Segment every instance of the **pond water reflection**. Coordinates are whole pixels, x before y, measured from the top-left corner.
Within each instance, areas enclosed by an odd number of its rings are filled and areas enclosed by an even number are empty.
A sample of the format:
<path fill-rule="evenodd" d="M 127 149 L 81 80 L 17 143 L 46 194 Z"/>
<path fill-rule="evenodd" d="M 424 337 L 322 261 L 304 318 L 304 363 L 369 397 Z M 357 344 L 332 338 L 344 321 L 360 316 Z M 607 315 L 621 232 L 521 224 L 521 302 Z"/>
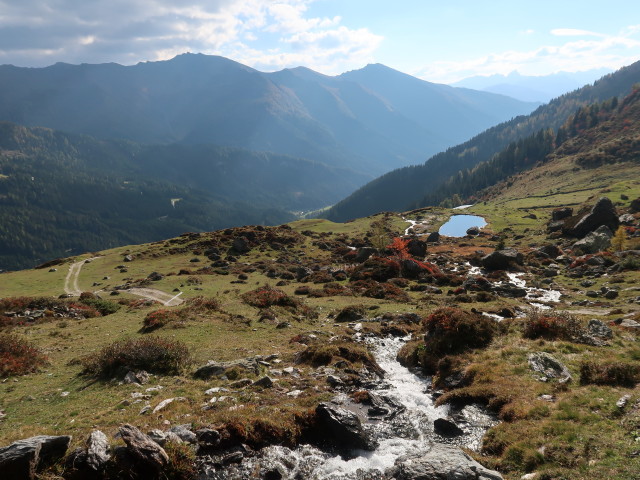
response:
<path fill-rule="evenodd" d="M 485 226 L 486 222 L 483 217 L 471 215 L 453 215 L 439 230 L 439 234 L 451 237 L 462 237 L 466 235 L 467 228 L 468 229 L 475 226 L 481 228 Z"/>

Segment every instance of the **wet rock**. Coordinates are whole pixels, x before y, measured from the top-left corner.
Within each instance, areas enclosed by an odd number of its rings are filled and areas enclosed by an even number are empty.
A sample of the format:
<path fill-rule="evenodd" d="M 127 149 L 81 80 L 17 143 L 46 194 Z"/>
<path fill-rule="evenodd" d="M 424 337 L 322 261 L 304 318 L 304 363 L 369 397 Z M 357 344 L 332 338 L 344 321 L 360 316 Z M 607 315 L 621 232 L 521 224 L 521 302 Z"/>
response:
<path fill-rule="evenodd" d="M 591 319 L 588 323 L 587 328 L 590 335 L 606 339 L 611 339 L 613 336 L 612 329 L 600 320 L 596 319 Z"/>
<path fill-rule="evenodd" d="M 546 352 L 539 352 L 535 353 L 529 354 L 528 358 L 528 362 L 531 369 L 536 372 L 541 373 L 547 378 L 558 378 L 560 383 L 566 383 L 571 381 L 572 377 L 566 366 L 554 357 Z"/>
<path fill-rule="evenodd" d="M 70 436 L 50 436 L 40 435 L 17 441 L 8 446 L 0 448 L 0 471 L 3 478 L 21 480 L 32 480 L 36 478 L 36 474 L 42 469 L 58 461 L 65 455 L 72 437 Z"/>
<path fill-rule="evenodd" d="M 399 457 L 395 462 L 395 466 L 385 471 L 385 477 L 397 480 L 502 480 L 503 478 L 498 472 L 487 469 L 473 459 L 457 447 L 448 445 L 434 443 L 430 446 L 429 450 L 423 453 Z"/>
<path fill-rule="evenodd" d="M 443 418 L 439 418 L 433 421 L 434 427 L 434 431 L 438 434 L 444 436 L 450 437 L 459 436 L 464 434 L 464 432 L 456 423 L 449 419 Z"/>
<path fill-rule="evenodd" d="M 371 450 L 375 449 L 375 443 L 371 437 L 364 429 L 358 416 L 354 413 L 343 408 L 325 403 L 320 403 L 315 410 L 318 421 L 321 427 L 326 433 L 325 439 L 331 447 L 338 449 L 341 453 L 346 454 L 355 449 Z"/>
<path fill-rule="evenodd" d="M 594 231 L 587 234 L 580 240 L 574 243 L 572 247 L 574 253 L 585 254 L 593 254 L 607 249 L 611 244 L 611 239 L 613 235 L 612 231 L 607 226 L 600 226 Z"/>
<path fill-rule="evenodd" d="M 601 226 L 606 226 L 611 231 L 615 231 L 619 225 L 618 215 L 614 206 L 610 199 L 602 196 L 587 215 L 581 218 L 569 232 L 575 237 L 582 238 L 589 233 L 594 231 Z"/>
<path fill-rule="evenodd" d="M 505 270 L 510 268 L 515 264 L 522 265 L 524 256 L 514 249 L 508 248 L 501 250 L 497 250 L 481 258 L 480 262 L 483 267 L 489 270 Z"/>
<path fill-rule="evenodd" d="M 133 467 L 136 472 L 146 478 L 154 478 L 158 477 L 164 468 L 169 462 L 169 458 L 163 448 L 161 447 L 149 437 L 141 432 L 135 427 L 129 424 L 124 424 L 119 429 L 119 434 L 127 446 L 127 460 L 133 460 Z"/>

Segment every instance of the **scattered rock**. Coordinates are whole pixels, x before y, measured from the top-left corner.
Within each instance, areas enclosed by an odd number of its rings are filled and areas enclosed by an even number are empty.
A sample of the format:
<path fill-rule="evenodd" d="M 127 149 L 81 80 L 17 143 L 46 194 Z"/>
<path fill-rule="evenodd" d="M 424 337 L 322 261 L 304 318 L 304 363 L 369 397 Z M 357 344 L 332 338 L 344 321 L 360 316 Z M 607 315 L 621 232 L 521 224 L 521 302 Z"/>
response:
<path fill-rule="evenodd" d="M 440 236 L 439 232 L 430 232 L 426 239 L 427 244 L 428 243 L 435 243 L 439 242 Z"/>
<path fill-rule="evenodd" d="M 480 234 L 480 228 L 476 226 L 472 226 L 466 230 L 466 233 L 467 235 L 476 236 Z"/>
<path fill-rule="evenodd" d="M 545 352 L 529 353 L 528 361 L 530 368 L 536 372 L 541 373 L 547 378 L 558 378 L 560 383 L 566 383 L 572 381 L 572 376 L 566 367 L 561 362 L 551 355 Z"/>
<path fill-rule="evenodd" d="M 503 478 L 498 472 L 487 469 L 457 447 L 449 445 L 434 443 L 430 447 L 428 451 L 401 457 L 395 460 L 395 465 L 385 472 L 385 477 L 397 480 L 502 480 Z"/>
<path fill-rule="evenodd" d="M 566 207 L 562 208 L 554 209 L 552 213 L 552 221 L 558 221 L 563 220 L 573 215 L 573 209 L 570 207 Z"/>
<path fill-rule="evenodd" d="M 221 437 L 220 433 L 216 430 L 208 428 L 201 428 L 195 432 L 198 443 L 203 446 L 209 447 L 213 446 L 217 446 L 221 441 Z"/>
<path fill-rule="evenodd" d="M 123 463 L 128 464 L 131 459 L 136 472 L 143 478 L 155 478 L 159 476 L 164 468 L 169 463 L 169 459 L 164 449 L 150 438 L 135 427 L 129 424 L 124 424 L 119 429 L 119 434 L 127 446 L 126 451 L 127 457 Z"/>
<path fill-rule="evenodd" d="M 411 255 L 415 257 L 422 258 L 426 255 L 427 251 L 427 243 L 424 241 L 417 238 L 411 238 L 407 243 L 407 252 Z"/>
<path fill-rule="evenodd" d="M 625 394 L 627 395 L 622 396 L 616 403 L 617 408 L 621 409 L 625 408 L 631 398 L 631 395 L 629 394 Z"/>
<path fill-rule="evenodd" d="M 195 433 L 191 431 L 191 426 L 188 424 L 183 424 L 172 427 L 169 431 L 177 436 L 181 440 L 186 443 L 195 444 L 197 441 L 197 437 Z"/>
<path fill-rule="evenodd" d="M 158 281 L 163 279 L 164 277 L 165 276 L 157 272 L 151 272 L 146 278 L 152 281 Z"/>
<path fill-rule="evenodd" d="M 265 376 L 260 379 L 252 383 L 252 386 L 256 386 L 264 388 L 272 388 L 274 383 L 273 378 L 272 380 L 269 376 Z"/>
<path fill-rule="evenodd" d="M 162 401 L 153 409 L 152 413 L 157 413 L 157 412 L 162 410 L 175 401 L 183 401 L 186 399 L 183 397 L 174 397 L 176 398 L 172 398 L 166 399 Z"/>
<path fill-rule="evenodd" d="M 194 377 L 202 379 L 209 379 L 213 377 L 221 377 L 226 374 L 227 371 L 231 369 L 239 369 L 248 371 L 255 374 L 259 374 L 259 367 L 255 359 L 244 359 L 246 360 L 241 360 L 226 362 L 220 362 L 210 361 L 205 365 L 197 369 L 194 374 Z"/>

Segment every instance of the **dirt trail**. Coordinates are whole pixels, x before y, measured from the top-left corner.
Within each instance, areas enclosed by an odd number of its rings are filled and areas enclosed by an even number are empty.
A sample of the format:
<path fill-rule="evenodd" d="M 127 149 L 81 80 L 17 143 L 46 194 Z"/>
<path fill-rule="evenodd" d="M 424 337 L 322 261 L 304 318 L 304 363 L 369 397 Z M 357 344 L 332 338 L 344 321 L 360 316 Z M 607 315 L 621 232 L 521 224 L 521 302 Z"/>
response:
<path fill-rule="evenodd" d="M 146 288 L 139 288 L 135 287 L 127 290 L 126 291 L 131 294 L 152 300 L 157 301 L 167 306 L 174 306 L 182 304 L 183 300 L 178 297 L 183 293 L 181 292 L 175 295 L 161 291 L 156 289 Z"/>
<path fill-rule="evenodd" d="M 93 257 L 88 259 L 87 259 L 76 262 L 70 265 L 69 270 L 65 278 L 65 282 L 64 287 L 65 293 L 75 296 L 81 296 L 82 291 L 79 287 L 78 281 L 80 272 L 84 264 L 89 261 L 93 261 L 99 257 Z"/>

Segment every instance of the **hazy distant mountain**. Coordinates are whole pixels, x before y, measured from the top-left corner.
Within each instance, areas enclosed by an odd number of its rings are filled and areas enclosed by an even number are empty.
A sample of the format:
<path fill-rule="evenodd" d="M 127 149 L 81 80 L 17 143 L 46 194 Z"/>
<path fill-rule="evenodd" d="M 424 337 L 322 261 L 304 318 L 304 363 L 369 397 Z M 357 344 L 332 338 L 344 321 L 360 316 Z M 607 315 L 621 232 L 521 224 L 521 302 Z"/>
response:
<path fill-rule="evenodd" d="M 375 175 L 397 167 L 422 161 L 430 155 L 462 141 L 494 124 L 532 110 L 536 105 L 485 92 L 475 92 L 422 81 L 380 65 L 373 65 L 335 77 L 328 77 L 303 68 L 264 73 L 225 58 L 186 53 L 168 61 L 140 63 L 132 67 L 114 64 L 80 65 L 58 64 L 44 68 L 0 67 L 0 119 L 30 126 L 42 126 L 104 138 L 120 138 L 145 143 L 217 144 L 292 155 Z"/>
<path fill-rule="evenodd" d="M 563 72 L 542 76 L 526 76 L 514 71 L 507 75 L 475 76 L 466 78 L 450 85 L 456 87 L 463 87 L 506 95 L 523 101 L 534 102 L 547 102 L 554 98 L 593 82 L 604 75 L 611 72 L 611 69 L 602 68 L 579 72 Z"/>
<path fill-rule="evenodd" d="M 425 199 L 453 176 L 470 169 L 482 162 L 487 161 L 512 143 L 547 129 L 557 129 L 573 114 L 580 108 L 588 104 L 626 95 L 630 92 L 633 85 L 640 81 L 640 61 L 601 78 L 592 85 L 587 85 L 570 93 L 565 94 L 538 108 L 529 115 L 519 117 L 490 128 L 465 142 L 435 155 L 422 164 L 397 169 L 373 180 L 334 206 L 323 215 L 330 220 L 341 221 L 366 216 L 383 211 L 403 211 L 425 205 Z"/>

